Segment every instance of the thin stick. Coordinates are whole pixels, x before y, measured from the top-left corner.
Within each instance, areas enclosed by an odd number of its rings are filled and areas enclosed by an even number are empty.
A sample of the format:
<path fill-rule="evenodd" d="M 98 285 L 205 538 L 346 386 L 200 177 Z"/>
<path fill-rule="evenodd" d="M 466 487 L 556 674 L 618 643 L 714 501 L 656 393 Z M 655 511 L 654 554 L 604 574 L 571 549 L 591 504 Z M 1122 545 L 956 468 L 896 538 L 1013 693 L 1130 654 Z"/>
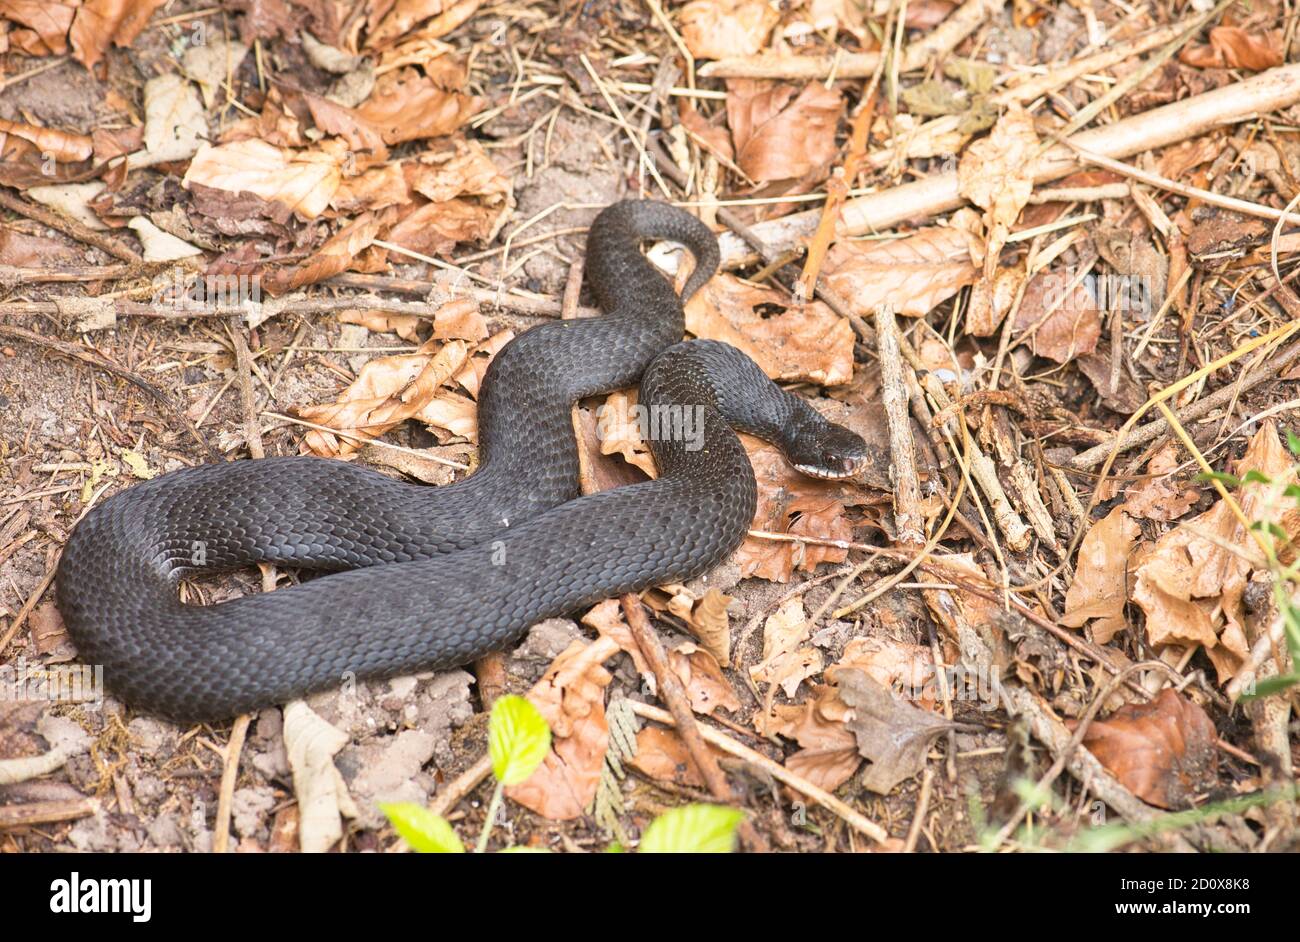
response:
<path fill-rule="evenodd" d="M 11 194 L 5 188 L 0 188 L 0 206 L 57 230 L 79 241 L 93 246 L 124 261 L 135 264 L 144 262 L 142 257 L 115 239 L 104 235 L 64 216 Z"/>
<path fill-rule="evenodd" d="M 230 836 L 229 830 L 232 808 L 233 793 L 237 778 L 240 757 L 251 719 L 251 714 L 241 714 L 234 722 L 225 752 L 212 847 L 212 853 L 221 854 L 227 851 Z"/>
<path fill-rule="evenodd" d="M 883 843 L 889 838 L 885 829 L 870 820 L 834 796 L 780 764 L 706 725 L 700 725 L 700 734 L 706 742 L 759 768 L 779 781 L 816 802 L 841 818 L 858 832 L 879 843 Z M 637 716 L 670 726 L 676 725 L 673 716 L 667 711 L 636 701 L 628 700 L 629 707 Z"/>

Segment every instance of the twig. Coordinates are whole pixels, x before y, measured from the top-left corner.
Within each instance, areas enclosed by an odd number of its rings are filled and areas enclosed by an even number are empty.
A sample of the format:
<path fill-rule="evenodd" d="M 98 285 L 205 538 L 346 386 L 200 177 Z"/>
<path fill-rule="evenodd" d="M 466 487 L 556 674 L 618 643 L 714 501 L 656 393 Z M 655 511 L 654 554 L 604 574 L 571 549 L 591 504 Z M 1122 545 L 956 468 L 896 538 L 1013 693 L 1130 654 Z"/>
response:
<path fill-rule="evenodd" d="M 230 836 L 229 829 L 232 809 L 233 793 L 237 778 L 240 757 L 251 718 L 250 714 L 242 714 L 234 721 L 225 753 L 213 836 L 212 852 L 217 854 L 226 853 Z"/>
<path fill-rule="evenodd" d="M 714 798 L 727 803 L 735 803 L 736 797 L 716 759 L 703 740 L 700 725 L 696 721 L 686 692 L 670 664 L 663 644 L 647 618 L 638 595 L 630 593 L 622 596 L 620 602 L 631 634 L 657 681 L 657 693 L 667 705 L 673 717 L 677 732 Z M 750 825 L 745 841 L 752 846 L 757 836 Z"/>
<path fill-rule="evenodd" d="M 908 546 L 920 546 L 925 543 L 924 514 L 921 509 L 920 491 L 915 462 L 915 447 L 912 435 L 908 392 L 904 381 L 901 355 L 899 350 L 897 321 L 891 307 L 883 304 L 875 313 L 876 336 L 881 374 L 881 399 L 885 412 L 889 433 L 891 458 L 890 475 L 893 484 L 894 516 L 898 542 Z"/>
<path fill-rule="evenodd" d="M 928 805 L 931 793 L 934 774 L 932 769 L 927 767 L 923 773 L 920 793 L 913 814 L 913 819 L 902 852 L 907 853 L 914 853 Z M 943 676 L 941 671 L 939 676 Z"/>
<path fill-rule="evenodd" d="M 1071 138 L 1076 145 L 1098 155 L 1118 159 L 1183 141 L 1213 128 L 1288 107 L 1300 100 L 1300 63 L 1274 68 L 1244 80 L 1078 134 Z M 960 193 L 956 171 L 937 174 L 845 202 L 838 234 L 842 237 L 878 231 L 909 219 L 928 217 L 958 208 L 966 203 Z M 774 252 L 781 252 L 813 232 L 821 215 L 819 209 L 754 225 L 754 233 Z M 1082 160 L 1067 147 L 1057 146 L 1044 155 L 1032 170 L 1035 184 L 1059 179 L 1078 169 Z M 753 256 L 736 238 L 720 239 L 724 268 L 747 263 Z"/>
<path fill-rule="evenodd" d="M 12 195 L 4 188 L 0 188 L 0 206 L 57 230 L 79 241 L 93 246 L 124 261 L 135 264 L 142 263 L 144 258 L 117 240 L 95 231 L 56 212 L 44 208 Z"/>
<path fill-rule="evenodd" d="M 700 725 L 700 734 L 706 742 L 757 767 L 779 781 L 816 802 L 841 818 L 858 832 L 879 843 L 888 841 L 888 832 L 831 794 L 778 763 L 708 726 Z M 672 714 L 656 707 L 629 699 L 628 703 L 635 715 L 669 726 L 676 725 Z"/>
<path fill-rule="evenodd" d="M 255 459 L 265 458 L 265 453 L 252 383 L 251 356 L 241 319 L 236 317 L 227 325 L 236 357 L 236 371 L 240 394 L 245 438 L 251 457 Z"/>

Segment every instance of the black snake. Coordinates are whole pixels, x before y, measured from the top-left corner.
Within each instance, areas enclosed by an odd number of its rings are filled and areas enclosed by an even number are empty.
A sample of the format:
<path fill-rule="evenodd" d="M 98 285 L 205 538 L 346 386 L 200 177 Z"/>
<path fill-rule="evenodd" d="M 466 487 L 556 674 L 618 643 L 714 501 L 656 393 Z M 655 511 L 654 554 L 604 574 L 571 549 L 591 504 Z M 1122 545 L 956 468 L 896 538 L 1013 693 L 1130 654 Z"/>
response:
<path fill-rule="evenodd" d="M 604 598 L 701 575 L 738 547 L 755 512 L 756 486 L 752 468 L 732 426 L 775 441 L 800 470 L 828 478 L 856 474 L 867 460 L 864 441 L 771 383 L 745 354 L 711 340 L 683 342 L 683 301 L 639 250 L 644 238 L 682 242 L 697 259 L 685 298 L 711 277 L 719 261 L 716 238 L 699 220 L 662 202 L 624 200 L 605 209 L 590 227 L 586 275 L 604 316 L 543 324 L 518 335 L 497 354 L 486 373 L 479 398 L 480 467 L 464 480 L 440 488 L 404 483 L 342 461 L 304 457 L 236 461 L 183 469 L 134 485 L 94 507 L 76 527 L 64 550 L 58 573 L 57 602 L 83 662 L 103 665 L 106 686 L 130 704 L 183 722 L 224 718 L 336 685 L 347 677 L 377 677 L 459 665 L 507 644 L 543 618 L 571 613 Z M 658 479 L 581 497 L 570 406 L 582 397 L 634 384 L 639 379 L 643 413 L 651 447 L 660 473 Z M 243 567 L 259 562 L 336 573 L 284 589 L 207 606 L 182 604 L 177 582 L 198 571 Z"/>

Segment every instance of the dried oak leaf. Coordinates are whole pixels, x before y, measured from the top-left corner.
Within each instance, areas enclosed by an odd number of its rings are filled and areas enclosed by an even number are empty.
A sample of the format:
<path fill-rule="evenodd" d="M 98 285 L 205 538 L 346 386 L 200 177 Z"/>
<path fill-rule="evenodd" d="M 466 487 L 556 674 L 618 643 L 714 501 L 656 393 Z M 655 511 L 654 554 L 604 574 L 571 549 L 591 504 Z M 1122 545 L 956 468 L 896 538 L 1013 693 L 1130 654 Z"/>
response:
<path fill-rule="evenodd" d="M 1182 516 L 1199 500 L 1200 492 L 1196 487 L 1178 485 L 1170 476 L 1180 465 L 1179 447 L 1171 441 L 1156 452 L 1146 466 L 1147 477 L 1130 485 L 1126 490 L 1123 507 L 1128 514 L 1137 517 L 1171 523 Z"/>
<path fill-rule="evenodd" d="M 924 228 L 903 239 L 879 242 L 837 242 L 827 255 L 824 272 L 827 284 L 849 303 L 858 314 L 866 315 L 887 304 L 902 316 L 921 317 L 974 281 L 977 274 L 976 263 L 983 259 L 983 247 L 977 235 L 958 226 Z"/>
<path fill-rule="evenodd" d="M 6 133 L 29 141 L 39 149 L 43 155 L 48 154 L 60 163 L 75 163 L 89 159 L 93 153 L 93 144 L 90 136 L 65 132 L 24 123 L 0 119 L 0 133 Z"/>
<path fill-rule="evenodd" d="M 46 48 L 48 55 L 63 55 L 67 50 L 66 38 L 78 9 L 78 4 L 57 0 L 0 0 L 0 16 L 27 27 L 34 31 Z"/>
<path fill-rule="evenodd" d="M 929 748 L 937 737 L 952 726 L 943 718 L 899 700 L 864 671 L 856 668 L 832 668 L 827 671 L 828 679 L 836 685 L 839 697 L 853 712 L 844 723 L 855 736 L 859 753 L 872 762 L 862 779 L 863 786 L 879 794 L 887 794 L 900 782 L 920 772 L 924 767 Z"/>
<path fill-rule="evenodd" d="M 845 107 L 841 93 L 818 82 L 810 83 L 797 93 L 795 87 L 745 79 L 732 79 L 727 82 L 727 116 L 735 147 L 736 162 L 750 180 L 761 182 L 802 178 L 829 165 L 838 152 L 835 136 L 839 119 Z"/>
<path fill-rule="evenodd" d="M 753 465 L 758 486 L 758 501 L 753 528 L 762 531 L 821 539 L 848 541 L 852 539 L 852 529 L 845 517 L 847 505 L 870 503 L 871 497 L 865 490 L 850 483 L 812 479 L 793 469 L 777 447 L 743 434 L 742 441 Z M 789 582 L 795 568 L 810 572 L 823 562 L 843 562 L 847 556 L 847 550 L 814 542 L 771 540 L 748 536 L 735 556 L 743 577 L 755 576 L 774 582 Z"/>
<path fill-rule="evenodd" d="M 1127 565 L 1141 531 L 1120 505 L 1092 526 L 1081 543 L 1073 581 L 1067 591 L 1064 612 L 1060 619 L 1063 625 L 1078 628 L 1091 620 L 1095 643 L 1105 644 L 1126 625 L 1124 610 L 1128 593 Z"/>
<path fill-rule="evenodd" d="M 428 38 L 435 39 L 447 35 L 471 17 L 482 4 L 483 0 L 399 0 L 395 3 L 373 4 L 370 15 L 371 25 L 365 43 L 366 48 L 375 49 L 384 47 L 408 34 L 415 25 L 426 19 L 433 18 L 419 32 Z M 376 22 L 376 16 L 383 16 Z"/>
<path fill-rule="evenodd" d="M 613 677 L 602 664 L 616 650 L 609 642 L 575 640 L 550 666 L 528 697 L 547 721 L 552 733 L 552 748 L 543 763 L 527 781 L 506 789 L 505 795 L 549 820 L 569 820 L 583 815 L 596 794 L 609 741 L 609 730 L 605 710 L 605 691 Z"/>
<path fill-rule="evenodd" d="M 1116 711 L 1106 719 L 1093 722 L 1085 734 L 1083 744 L 1126 788 L 1148 803 L 1164 809 L 1188 808 L 1198 793 L 1214 785 L 1217 765 L 1215 726 L 1201 707 L 1170 688 L 1166 688 L 1150 703 L 1130 704 Z"/>
<path fill-rule="evenodd" d="M 682 37 L 692 55 L 698 58 L 721 58 L 753 55 L 763 48 L 772 29 L 780 19 L 780 14 L 765 0 L 693 0 L 682 7 L 678 15 Z"/>
<path fill-rule="evenodd" d="M 354 267 L 355 262 L 389 224 L 393 210 L 363 213 L 347 224 L 308 257 L 295 265 L 275 268 L 263 277 L 262 284 L 268 294 L 276 296 L 310 284 L 314 284 Z"/>
<path fill-rule="evenodd" d="M 1082 282 L 1070 288 L 1071 278 L 1063 273 L 1048 271 L 1037 274 L 1027 283 L 1014 325 L 1017 336 L 1028 334 L 1026 341 L 1033 353 L 1063 363 L 1095 351 L 1101 332 L 1101 315 L 1095 299 Z"/>
<path fill-rule="evenodd" d="M 147 24 L 150 16 L 168 0 L 87 0 L 78 10 L 70 28 L 69 37 L 75 58 L 90 70 L 102 57 L 111 43 L 121 47 L 129 46 Z"/>
<path fill-rule="evenodd" d="M 193 158 L 182 182 L 189 189 L 193 183 L 231 194 L 250 193 L 265 201 L 276 203 L 306 219 L 314 219 L 327 209 L 341 178 L 340 162 L 336 156 L 321 150 L 292 152 L 255 139 L 215 146 L 203 144 Z"/>
<path fill-rule="evenodd" d="M 1241 597 L 1253 572 L 1266 568 L 1254 541 L 1222 499 L 1210 509 L 1162 536 L 1134 568 L 1133 600 L 1145 611 L 1147 635 L 1152 646 L 1202 644 L 1215 666 L 1220 682 L 1227 682 L 1241 668 L 1248 650 L 1244 630 L 1245 615 Z M 1292 460 L 1279 438 L 1274 423 L 1265 422 L 1252 439 L 1234 472 L 1241 478 L 1254 469 L 1277 483 L 1271 485 L 1255 482 L 1245 483 L 1234 495 L 1247 520 L 1273 522 L 1283 527 L 1293 540 L 1300 538 L 1300 522 L 1278 498 L 1279 489 L 1293 482 Z"/>
<path fill-rule="evenodd" d="M 388 73 L 378 80 L 370 97 L 358 108 L 352 110 L 357 120 L 374 128 L 385 144 L 392 145 L 407 141 L 448 135 L 463 126 L 482 106 L 481 99 L 447 90 L 432 79 L 410 67 L 399 71 Z"/>
<path fill-rule="evenodd" d="M 766 700 L 769 707 L 778 687 L 785 691 L 786 697 L 793 697 L 802 680 L 821 672 L 823 665 L 822 653 L 818 649 L 807 642 L 810 629 L 803 606 L 802 598 L 797 597 L 789 600 L 776 612 L 767 618 L 764 625 L 764 641 L 761 661 L 749 669 L 754 682 L 771 684 Z"/>
<path fill-rule="evenodd" d="M 324 457 L 347 455 L 357 451 L 365 441 L 373 440 L 407 419 L 415 417 L 429 423 L 432 411 L 441 422 L 447 417 L 430 408 L 439 396 L 448 396 L 443 388 L 465 364 L 470 352 L 462 341 L 454 341 L 440 345 L 431 340 L 416 354 L 382 357 L 366 363 L 355 380 L 334 403 L 302 407 L 297 411 L 304 419 L 348 433 L 347 439 L 313 429 L 304 438 L 303 451 Z"/>
<path fill-rule="evenodd" d="M 1013 105 L 997 122 L 988 136 L 973 142 L 965 149 L 958 166 L 958 186 L 960 194 L 985 211 L 985 227 L 988 233 L 985 275 L 990 281 L 995 271 L 999 254 L 1015 221 L 1028 201 L 1033 189 L 1033 171 L 1039 143 L 1032 116 L 1018 105 Z"/>
<path fill-rule="evenodd" d="M 713 655 L 722 666 L 730 666 L 730 628 L 727 610 L 732 598 L 715 588 L 708 589 L 702 598 L 696 599 L 682 585 L 663 588 L 671 593 L 666 606 L 669 612 L 682 619 L 708 652 Z"/>
<path fill-rule="evenodd" d="M 751 356 L 770 378 L 780 381 L 808 381 L 828 386 L 845 384 L 852 379 L 854 334 L 850 325 L 819 301 L 800 307 L 788 307 L 779 291 L 752 286 L 729 274 L 720 274 L 711 279 L 686 305 L 686 329 L 697 337 L 727 342 Z"/>
<path fill-rule="evenodd" d="M 1284 61 L 1284 36 L 1282 30 L 1270 30 L 1255 36 L 1238 26 L 1221 26 L 1211 29 L 1208 44 L 1190 44 L 1181 52 L 1179 58 L 1184 64 L 1199 68 L 1232 68 L 1260 71 L 1282 65 Z"/>
<path fill-rule="evenodd" d="M 766 714 L 760 711 L 755 717 L 755 727 L 765 736 L 779 735 L 797 742 L 802 749 L 787 759 L 785 764 L 788 769 L 827 791 L 833 792 L 856 772 L 862 762 L 853 733 L 844 724 L 851 711 L 838 697 L 834 686 L 828 684 L 815 687 L 812 696 L 803 704 L 790 705 L 776 704 Z"/>

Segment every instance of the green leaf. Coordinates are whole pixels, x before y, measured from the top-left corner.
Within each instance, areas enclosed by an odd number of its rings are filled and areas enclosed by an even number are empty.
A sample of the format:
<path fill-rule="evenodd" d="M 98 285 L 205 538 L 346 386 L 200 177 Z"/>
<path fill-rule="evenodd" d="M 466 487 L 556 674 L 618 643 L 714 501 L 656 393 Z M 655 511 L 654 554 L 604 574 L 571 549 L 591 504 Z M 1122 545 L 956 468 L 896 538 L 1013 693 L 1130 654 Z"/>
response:
<path fill-rule="evenodd" d="M 1194 480 L 1201 483 L 1208 483 L 1212 481 L 1218 481 L 1228 487 L 1240 487 L 1242 483 L 1241 479 L 1234 475 L 1223 472 L 1203 472 L 1196 475 Z"/>
<path fill-rule="evenodd" d="M 1293 673 L 1288 675 L 1274 676 L 1257 681 L 1252 692 L 1242 694 L 1241 699 L 1245 700 L 1266 697 L 1284 690 L 1300 682 L 1300 674 Z"/>
<path fill-rule="evenodd" d="M 1300 436 L 1295 435 L 1291 430 L 1286 430 L 1285 433 L 1287 441 L 1288 447 L 1293 454 L 1300 456 Z"/>
<path fill-rule="evenodd" d="M 694 804 L 670 810 L 656 818 L 645 831 L 638 849 L 640 853 L 728 853 L 734 849 L 736 829 L 745 816 L 742 811 L 723 806 L 706 804 Z"/>
<path fill-rule="evenodd" d="M 544 760 L 550 749 L 551 732 L 540 712 L 525 698 L 509 694 L 497 700 L 492 709 L 489 727 L 489 748 L 494 774 L 499 781 L 508 786 L 517 785 L 527 780 Z"/>
<path fill-rule="evenodd" d="M 1248 483 L 1273 484 L 1272 479 L 1256 469 L 1250 469 L 1245 474 L 1243 480 Z"/>
<path fill-rule="evenodd" d="M 381 803 L 378 807 L 388 818 L 401 837 L 415 850 L 422 853 L 465 853 L 465 848 L 452 827 L 446 820 L 418 804 L 406 802 L 402 803 Z"/>

